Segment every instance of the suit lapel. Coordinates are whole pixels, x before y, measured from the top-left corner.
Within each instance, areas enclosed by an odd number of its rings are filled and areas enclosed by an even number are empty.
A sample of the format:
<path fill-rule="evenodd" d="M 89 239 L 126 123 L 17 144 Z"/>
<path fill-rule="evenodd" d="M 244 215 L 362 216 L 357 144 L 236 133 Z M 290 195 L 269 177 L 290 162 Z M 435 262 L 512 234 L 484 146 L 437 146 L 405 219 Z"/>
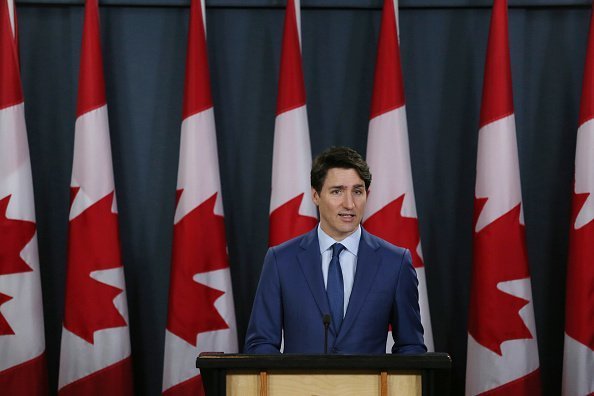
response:
<path fill-rule="evenodd" d="M 318 307 L 322 316 L 330 313 L 330 310 L 324 285 L 321 263 L 321 257 L 319 244 L 317 234 L 317 227 L 304 237 L 300 244 L 301 251 L 297 255 L 299 264 L 308 284 L 310 290 Z M 332 325 L 330 328 L 333 331 Z"/>
<path fill-rule="evenodd" d="M 353 287 L 349 301 L 346 314 L 337 339 L 337 343 L 342 339 L 356 320 L 359 312 L 363 305 L 372 286 L 378 270 L 381 260 L 379 255 L 376 251 L 379 246 L 376 242 L 372 240 L 366 231 L 363 228 L 360 240 L 357 261 L 357 267 Z"/>

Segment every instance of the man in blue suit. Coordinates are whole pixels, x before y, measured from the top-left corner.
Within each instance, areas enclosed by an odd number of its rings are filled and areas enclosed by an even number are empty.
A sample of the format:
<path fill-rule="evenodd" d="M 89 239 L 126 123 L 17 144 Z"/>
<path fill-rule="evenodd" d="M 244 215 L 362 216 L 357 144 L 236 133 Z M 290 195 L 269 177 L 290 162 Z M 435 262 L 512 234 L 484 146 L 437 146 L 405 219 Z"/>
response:
<path fill-rule="evenodd" d="M 252 354 L 280 354 L 281 340 L 284 335 L 284 353 L 316 354 L 324 352 L 325 326 L 328 326 L 328 351 L 337 354 L 385 354 L 388 326 L 391 325 L 394 339 L 393 353 L 410 354 L 426 352 L 418 302 L 417 279 L 409 251 L 391 244 L 365 231 L 360 225 L 371 181 L 369 167 L 357 152 L 348 147 L 329 148 L 315 159 L 311 171 L 312 198 L 319 210 L 320 224 L 311 231 L 268 250 L 264 263 L 247 332 L 244 352 Z"/>

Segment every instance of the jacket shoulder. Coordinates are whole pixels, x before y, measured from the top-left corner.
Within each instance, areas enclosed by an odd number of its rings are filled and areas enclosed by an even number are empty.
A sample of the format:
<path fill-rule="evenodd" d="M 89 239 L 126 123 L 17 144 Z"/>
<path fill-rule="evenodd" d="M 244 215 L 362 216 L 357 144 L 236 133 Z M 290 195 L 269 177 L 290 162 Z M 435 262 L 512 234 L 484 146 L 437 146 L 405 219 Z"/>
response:
<path fill-rule="evenodd" d="M 393 256 L 400 258 L 408 253 L 408 249 L 395 245 L 379 237 L 368 232 L 366 232 L 366 236 L 372 245 L 376 245 L 378 247 L 378 251 L 382 254 Z"/>
<path fill-rule="evenodd" d="M 306 233 L 300 235 L 294 238 L 272 247 L 268 250 L 277 258 L 286 256 L 287 255 L 294 255 L 298 252 L 309 247 L 310 244 L 317 240 L 317 232 L 315 227 L 314 229 Z"/>

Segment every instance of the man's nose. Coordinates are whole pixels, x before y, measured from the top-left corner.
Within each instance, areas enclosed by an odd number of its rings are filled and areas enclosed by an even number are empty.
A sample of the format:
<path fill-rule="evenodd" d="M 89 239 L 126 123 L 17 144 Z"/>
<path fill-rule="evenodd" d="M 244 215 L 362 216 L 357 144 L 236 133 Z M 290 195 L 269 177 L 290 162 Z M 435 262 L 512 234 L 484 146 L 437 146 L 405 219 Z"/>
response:
<path fill-rule="evenodd" d="M 343 204 L 344 208 L 348 209 L 352 209 L 354 206 L 354 201 L 352 195 L 349 193 L 345 194 L 344 195 Z"/>

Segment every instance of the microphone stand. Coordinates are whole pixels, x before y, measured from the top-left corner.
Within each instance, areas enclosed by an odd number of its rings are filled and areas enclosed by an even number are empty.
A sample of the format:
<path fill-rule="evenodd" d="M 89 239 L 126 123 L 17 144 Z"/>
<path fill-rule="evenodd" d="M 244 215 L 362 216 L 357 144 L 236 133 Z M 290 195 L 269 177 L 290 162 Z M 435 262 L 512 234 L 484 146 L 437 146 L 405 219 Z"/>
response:
<path fill-rule="evenodd" d="M 331 316 L 329 314 L 325 314 L 323 317 L 324 331 L 324 355 L 328 353 L 327 347 L 328 349 L 328 331 L 331 320 Z"/>

